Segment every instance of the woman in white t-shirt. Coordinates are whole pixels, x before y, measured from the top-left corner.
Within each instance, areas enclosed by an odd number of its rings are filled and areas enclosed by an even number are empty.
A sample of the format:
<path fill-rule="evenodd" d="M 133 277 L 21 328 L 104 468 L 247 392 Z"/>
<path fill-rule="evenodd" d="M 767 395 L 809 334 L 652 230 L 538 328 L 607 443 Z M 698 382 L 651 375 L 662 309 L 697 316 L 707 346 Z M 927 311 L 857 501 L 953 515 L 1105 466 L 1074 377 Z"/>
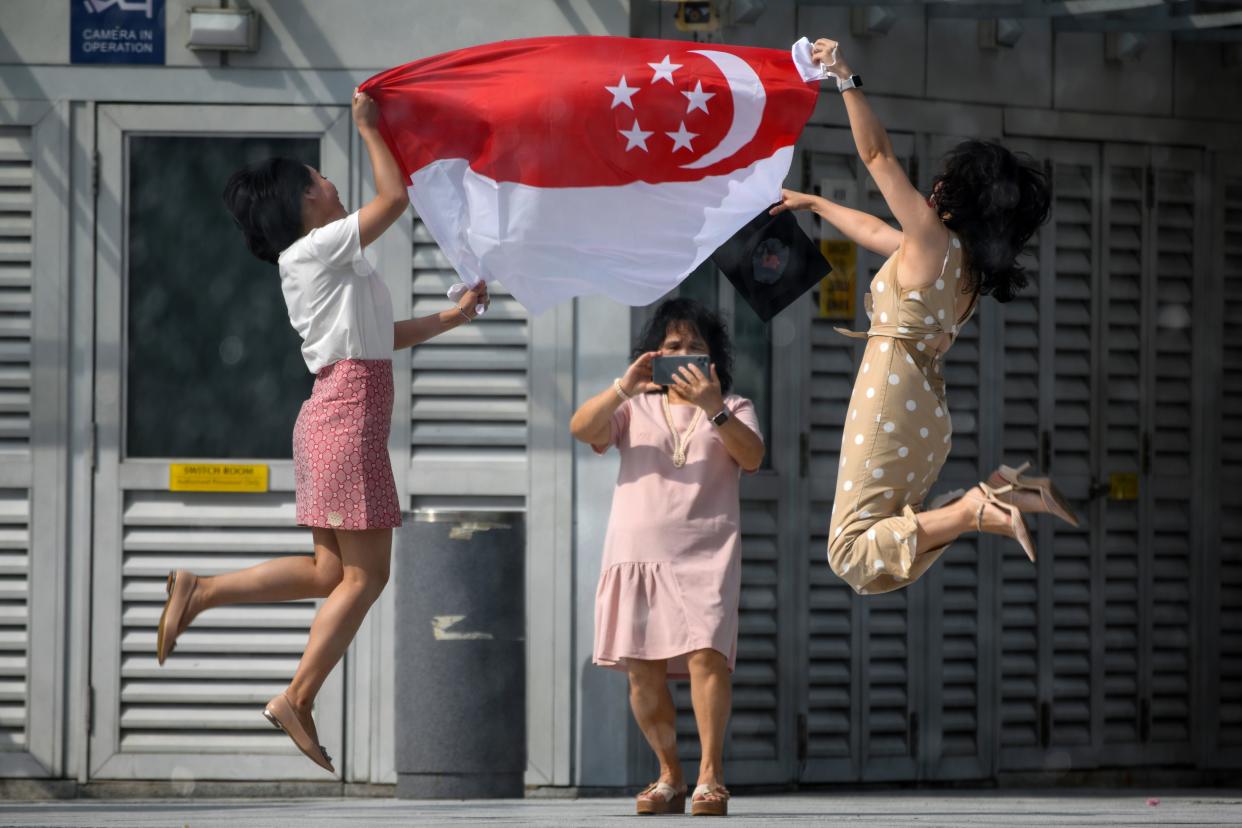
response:
<path fill-rule="evenodd" d="M 484 284 L 462 295 L 455 307 L 426 317 L 394 322 L 390 293 L 362 252 L 402 215 L 409 201 L 399 168 L 378 131 L 379 107 L 366 94 L 354 92 L 353 117 L 374 169 L 377 197 L 356 212 L 347 214 L 332 183 L 303 163 L 274 157 L 237 171 L 225 186 L 224 201 L 244 234 L 247 247 L 260 259 L 277 264 L 291 323 L 301 337 L 304 360 L 316 378 L 311 396 L 303 405 L 293 431 L 293 453 L 298 524 L 312 527 L 314 556 L 283 557 L 240 571 L 207 577 L 180 570 L 169 574 L 168 596 L 157 635 L 157 658 L 162 665 L 178 638 L 201 611 L 221 605 L 324 598 L 312 624 L 306 648 L 289 687 L 270 701 L 263 714 L 317 764 L 335 774 L 329 755 L 319 743 L 312 712 L 314 698 L 388 580 L 393 527 L 400 526 L 401 516 L 387 445 L 393 405 L 392 351 L 420 343 L 471 320 L 489 302 Z"/>

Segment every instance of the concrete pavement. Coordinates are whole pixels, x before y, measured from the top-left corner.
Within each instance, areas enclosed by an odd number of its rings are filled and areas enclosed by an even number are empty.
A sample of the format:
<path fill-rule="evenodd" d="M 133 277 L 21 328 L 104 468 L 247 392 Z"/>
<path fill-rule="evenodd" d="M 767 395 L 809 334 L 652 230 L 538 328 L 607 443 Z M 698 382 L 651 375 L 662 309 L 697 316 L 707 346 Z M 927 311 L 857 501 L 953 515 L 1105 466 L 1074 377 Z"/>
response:
<path fill-rule="evenodd" d="M 945 826 L 949 828 L 1007 825 L 1054 826 L 1122 826 L 1165 825 L 1242 826 L 1242 791 L 1204 790 L 1157 792 L 1130 790 L 1088 791 L 886 791 L 740 795 L 732 801 L 729 825 L 849 824 L 871 826 Z M 349 799 L 218 800 L 82 800 L 32 802 L 0 801 L 0 824 L 7 826 L 95 826 L 220 828 L 316 828 L 331 826 L 489 825 L 540 826 L 594 826 L 634 822 L 632 799 L 533 799 L 498 801 L 410 801 L 354 797 Z"/>

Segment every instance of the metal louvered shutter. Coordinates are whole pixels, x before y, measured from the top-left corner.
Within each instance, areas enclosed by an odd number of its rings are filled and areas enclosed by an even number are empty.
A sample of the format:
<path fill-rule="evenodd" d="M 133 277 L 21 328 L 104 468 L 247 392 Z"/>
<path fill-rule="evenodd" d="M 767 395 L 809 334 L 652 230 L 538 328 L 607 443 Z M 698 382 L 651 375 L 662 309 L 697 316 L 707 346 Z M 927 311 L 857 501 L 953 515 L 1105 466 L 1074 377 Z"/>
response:
<path fill-rule="evenodd" d="M 29 515 L 30 511 L 26 490 L 0 488 L 0 740 L 4 746 L 0 750 L 25 751 L 27 744 L 29 577 L 30 547 Z"/>
<path fill-rule="evenodd" d="M 840 455 L 841 438 L 856 368 L 855 356 L 847 341 L 833 330 L 834 322 L 813 316 L 810 326 L 810 368 L 807 380 L 808 420 L 806 486 L 808 503 L 806 596 L 808 665 L 806 709 L 807 723 L 807 763 L 801 779 L 811 782 L 858 778 L 858 729 L 856 725 L 857 671 L 855 641 L 859 615 L 852 589 L 832 572 L 827 563 L 828 532 Z M 838 136 L 836 152 L 815 152 L 811 157 L 809 187 L 825 180 L 857 183 L 858 174 L 848 145 Z M 866 279 L 865 259 L 871 254 L 859 250 L 858 280 Z"/>
<path fill-rule="evenodd" d="M 1141 723 L 1151 762 L 1169 764 L 1191 759 L 1192 730 L 1196 720 L 1192 691 L 1193 664 L 1198 654 L 1198 635 L 1192 619 L 1195 600 L 1194 578 L 1200 534 L 1195 502 L 1198 460 L 1193 449 L 1199 433 L 1193 325 L 1196 314 L 1199 251 L 1197 224 L 1201 155 L 1195 151 L 1154 149 L 1151 162 L 1152 208 L 1150 231 L 1152 242 L 1147 337 L 1150 349 L 1149 400 L 1145 413 L 1151 453 L 1144 502 L 1149 518 L 1145 614 L 1149 627 L 1145 666 L 1147 684 Z"/>
<path fill-rule="evenodd" d="M 1090 489 L 1091 471 L 1092 298 L 1094 286 L 1098 229 L 1099 167 L 1095 152 L 1086 157 L 1053 158 L 1052 264 L 1056 268 L 1041 297 L 1041 362 L 1045 367 L 1044 424 L 1050 449 L 1040 463 L 1072 499 L 1082 499 Z M 1092 559 L 1090 533 L 1044 517 L 1039 520 L 1038 545 L 1040 577 L 1043 667 L 1049 681 L 1045 689 L 1044 738 L 1054 763 L 1068 762 L 1081 768 L 1091 745 L 1092 640 Z"/>
<path fill-rule="evenodd" d="M 778 518 L 779 504 L 776 499 L 743 498 L 741 515 L 742 565 L 742 584 L 739 605 L 738 661 L 733 678 L 732 707 L 727 746 L 729 764 L 752 761 L 758 771 L 763 764 L 781 765 L 786 757 L 779 755 L 781 706 L 779 696 L 781 682 L 779 632 L 780 622 Z M 757 778 L 759 773 L 751 773 L 749 778 Z"/>
<path fill-rule="evenodd" d="M 1039 616 L 1038 571 L 1021 552 L 1003 545 L 1004 540 L 992 543 L 999 558 L 995 583 L 999 586 L 996 646 L 1001 655 L 997 666 L 999 707 L 995 722 L 998 744 L 1011 752 L 1039 750 L 1041 738 Z M 1044 228 L 1030 239 L 1023 258 L 1030 284 L 1013 300 L 994 309 L 1003 319 L 1002 357 L 1000 363 L 1003 379 L 1000 420 L 1000 457 L 1011 459 L 1038 457 L 1041 431 L 1041 401 L 1039 309 L 1043 287 L 1042 249 Z"/>
<path fill-rule="evenodd" d="M 1096 708 L 1098 762 L 1111 765 L 1165 764 L 1189 759 L 1191 744 L 1191 662 L 1194 643 L 1190 602 L 1196 531 L 1190 512 L 1196 465 L 1192 448 L 1198 434 L 1192 359 L 1197 155 L 1188 152 L 1112 145 L 1104 147 L 1105 178 L 1101 357 L 1104 397 L 1099 476 L 1102 484 L 1120 474 L 1139 482 L 1136 499 L 1108 499 L 1095 508 L 1103 516 L 1097 531 L 1097 588 L 1101 609 L 1092 633 L 1102 640 L 1103 659 L 1097 667 Z"/>
<path fill-rule="evenodd" d="M 1209 341 L 1222 347 L 1222 369 L 1217 388 L 1218 412 L 1215 418 L 1217 442 L 1208 449 L 1215 449 L 1212 495 L 1206 498 L 1209 508 L 1217 512 L 1217 537 L 1208 539 L 1207 570 L 1212 576 L 1205 580 L 1205 635 L 1214 645 L 1201 651 L 1205 673 L 1200 762 L 1215 767 L 1242 767 L 1242 343 L 1235 334 L 1226 333 L 1242 319 L 1242 154 L 1220 158 L 1216 186 L 1216 243 L 1221 269 L 1219 316 L 1208 333 Z"/>
<path fill-rule="evenodd" d="M 807 508 L 810 572 L 807 582 L 809 652 L 807 704 L 807 760 L 800 778 L 804 781 L 915 779 L 919 772 L 920 687 L 924 677 L 926 584 L 875 596 L 859 597 L 826 566 L 827 533 L 838 469 L 841 433 L 861 349 L 831 330 L 838 322 L 815 318 L 811 326 L 811 356 Z M 858 209 L 889 219 L 888 207 L 855 152 L 848 131 L 823 129 L 817 133 L 808 168 L 811 185 L 838 185 L 854 193 Z M 884 259 L 859 248 L 854 327 L 864 330 L 869 323 L 861 300 Z M 915 142 L 907 135 L 893 135 L 893 144 L 900 158 L 910 160 Z"/>
<path fill-rule="evenodd" d="M 29 129 L 0 129 L 0 456 L 16 455 L 29 463 L 31 396 L 32 222 L 32 183 L 31 138 Z"/>
<path fill-rule="evenodd" d="M 191 499 L 171 492 L 131 491 L 126 494 L 123 517 L 120 749 L 126 752 L 185 752 L 188 738 L 203 753 L 290 754 L 288 739 L 258 715 L 262 705 L 285 688 L 299 661 L 316 608 L 315 600 L 262 605 L 239 605 L 217 608 L 203 614 L 178 640 L 175 654 L 161 668 L 154 657 L 156 630 L 165 598 L 165 582 L 169 570 L 186 569 L 201 576 L 241 570 L 283 555 L 306 553 L 306 530 L 295 525 L 292 492 L 251 495 L 200 495 Z M 339 745 L 340 733 L 322 732 L 323 737 Z"/>
<path fill-rule="evenodd" d="M 24 752 L 28 750 L 30 594 L 30 529 L 32 354 L 32 321 L 33 197 L 32 138 L 30 128 L 0 128 L 0 464 L 5 467 L 0 475 L 0 752 Z"/>
<path fill-rule="evenodd" d="M 1005 309 L 1005 375 L 1000 454 L 1010 465 L 1029 460 L 1043 473 L 1051 473 L 1073 501 L 1084 501 L 1091 487 L 1092 451 L 1093 290 L 1095 285 L 1099 189 L 1097 146 L 1015 142 L 1013 146 L 1045 161 L 1053 191 L 1052 216 L 1028 248 L 1036 262 L 1029 264 L 1033 285 Z M 1041 516 L 1033 533 L 1039 561 L 1033 566 L 1014 543 L 999 539 L 994 542 L 1001 558 L 999 576 L 999 771 L 1078 767 L 1091 760 L 1093 571 L 1089 527 L 1076 530 Z"/>
<path fill-rule="evenodd" d="M 527 486 L 529 324 L 525 309 L 497 283 L 490 283 L 491 306 L 484 316 L 412 349 L 411 460 L 409 483 L 413 508 L 521 510 L 525 505 Z M 414 221 L 413 288 L 413 317 L 424 316 L 445 309 L 447 289 L 459 278 L 420 220 Z"/>
<path fill-rule="evenodd" d="M 1142 473 L 1143 421 L 1143 313 L 1144 277 L 1148 255 L 1145 222 L 1146 180 L 1146 153 L 1142 147 L 1109 147 L 1105 159 L 1107 170 L 1104 179 L 1104 227 L 1102 309 L 1103 432 L 1101 438 L 1102 478 L 1125 474 L 1137 480 Z M 1143 562 L 1140 500 L 1107 499 L 1095 509 L 1101 518 L 1096 531 L 1102 569 L 1102 620 L 1097 630 L 1105 642 L 1098 701 L 1103 743 L 1136 747 L 1141 741 L 1140 727 L 1143 642 L 1141 592 Z M 1130 750 L 1131 761 L 1139 761 L 1138 751 Z"/>
<path fill-rule="evenodd" d="M 991 657 L 982 631 L 990 627 L 991 605 L 984 585 L 992 583 L 996 552 L 985 537 L 970 532 L 958 538 L 924 578 L 927 597 L 924 656 L 915 666 L 925 674 L 921 696 L 920 777 L 932 779 L 982 778 L 988 774 L 990 761 Z M 999 327 L 992 321 L 1000 306 L 981 297 L 979 308 L 958 334 L 957 340 L 944 360 L 945 386 L 952 431 L 950 455 L 929 500 L 941 491 L 974 487 L 990 471 L 998 426 L 991 417 L 997 403 L 988 395 L 996 393 L 990 380 Z M 930 136 L 921 167 L 920 191 L 930 192 L 940 158 L 962 139 L 948 136 Z"/>

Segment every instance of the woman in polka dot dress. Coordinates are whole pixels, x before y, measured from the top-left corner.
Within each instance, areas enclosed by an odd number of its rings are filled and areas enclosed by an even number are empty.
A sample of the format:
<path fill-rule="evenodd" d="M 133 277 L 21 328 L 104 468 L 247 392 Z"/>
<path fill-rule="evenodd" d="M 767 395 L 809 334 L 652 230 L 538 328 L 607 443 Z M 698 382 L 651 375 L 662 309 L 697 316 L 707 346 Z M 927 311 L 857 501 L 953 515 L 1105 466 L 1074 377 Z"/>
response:
<path fill-rule="evenodd" d="M 1049 480 L 1029 478 L 1006 466 L 942 508 L 923 510 L 923 502 L 950 453 L 952 430 L 943 381 L 943 358 L 974 311 L 981 294 L 1008 302 L 1027 281 L 1015 260 L 1032 234 L 1047 218 L 1050 197 L 1040 169 L 998 145 L 969 140 L 950 152 L 928 200 L 911 185 L 884 132 L 834 42 L 826 39 L 815 42 L 814 57 L 839 82 L 859 154 L 900 225 L 900 231 L 874 217 L 810 195 L 787 191 L 773 211 L 811 209 L 861 246 L 888 258 L 872 282 L 865 304 L 872 324 L 867 333 L 842 332 L 868 340 L 844 424 L 840 466 L 830 525 L 828 556 L 833 571 L 861 594 L 881 593 L 906 586 L 918 579 L 959 535 L 972 530 L 1014 537 L 1033 561 L 1035 553 L 1021 513 L 1047 511 L 1076 524 L 1076 519 Z"/>
<path fill-rule="evenodd" d="M 399 168 L 380 136 L 378 107 L 367 95 L 355 93 L 352 113 L 374 169 L 377 196 L 355 213 L 347 214 L 335 187 L 314 169 L 294 160 L 271 158 L 240 170 L 229 179 L 223 197 L 254 255 L 277 266 L 291 323 L 301 336 L 304 361 L 316 378 L 311 396 L 303 405 L 292 433 L 297 523 L 311 527 L 315 555 L 282 557 L 241 571 L 200 577 L 183 569 L 169 574 L 167 599 L 157 632 L 157 658 L 161 666 L 198 613 L 221 605 L 323 598 L 292 682 L 263 709 L 266 719 L 286 733 L 306 756 L 329 772 L 336 773 L 329 755 L 319 742 L 312 714 L 313 701 L 388 580 L 393 528 L 400 525 L 401 513 L 387 447 L 393 404 L 392 353 L 469 322 L 488 302 L 485 285 L 464 294 L 454 308 L 429 316 L 394 323 L 390 293 L 363 252 L 404 213 L 408 199 Z"/>

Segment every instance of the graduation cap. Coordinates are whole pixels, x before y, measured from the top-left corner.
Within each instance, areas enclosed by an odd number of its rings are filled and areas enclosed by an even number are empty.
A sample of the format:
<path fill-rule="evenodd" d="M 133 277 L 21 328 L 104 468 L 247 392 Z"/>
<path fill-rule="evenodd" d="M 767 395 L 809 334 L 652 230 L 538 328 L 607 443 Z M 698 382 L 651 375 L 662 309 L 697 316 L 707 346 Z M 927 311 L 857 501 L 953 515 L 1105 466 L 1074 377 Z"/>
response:
<path fill-rule="evenodd" d="M 802 230 L 792 212 L 786 210 L 772 217 L 766 210 L 753 219 L 715 251 L 710 257 L 765 323 L 810 289 L 831 271 L 831 266 L 818 247 Z"/>

